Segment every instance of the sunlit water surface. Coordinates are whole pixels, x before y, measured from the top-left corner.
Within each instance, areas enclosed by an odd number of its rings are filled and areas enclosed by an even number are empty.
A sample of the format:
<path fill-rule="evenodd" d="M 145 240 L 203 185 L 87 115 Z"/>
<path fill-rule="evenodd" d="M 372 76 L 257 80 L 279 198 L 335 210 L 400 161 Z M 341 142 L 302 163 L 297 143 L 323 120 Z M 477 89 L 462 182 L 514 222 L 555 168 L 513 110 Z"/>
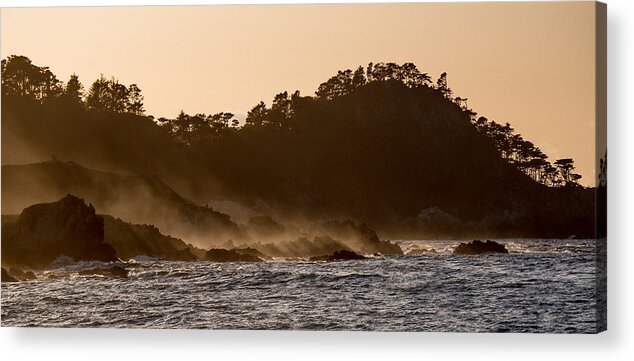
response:
<path fill-rule="evenodd" d="M 397 256 L 365 260 L 322 263 L 279 261 L 260 263 L 171 262 L 152 260 L 140 260 L 129 264 L 129 279 L 76 275 L 79 269 L 93 265 L 78 264 L 40 272 L 36 281 L 2 284 L 2 326 L 61 327 L 203 328 L 218 329 L 299 329 L 324 330 L 507 332 L 543 332 L 590 333 L 596 330 L 595 240 L 501 240 L 512 253 L 471 256 L 454 256 L 451 251 L 460 241 L 398 241 L 404 250 L 434 248 L 436 253 L 413 256 Z M 47 279 L 46 271 L 65 278 Z"/>

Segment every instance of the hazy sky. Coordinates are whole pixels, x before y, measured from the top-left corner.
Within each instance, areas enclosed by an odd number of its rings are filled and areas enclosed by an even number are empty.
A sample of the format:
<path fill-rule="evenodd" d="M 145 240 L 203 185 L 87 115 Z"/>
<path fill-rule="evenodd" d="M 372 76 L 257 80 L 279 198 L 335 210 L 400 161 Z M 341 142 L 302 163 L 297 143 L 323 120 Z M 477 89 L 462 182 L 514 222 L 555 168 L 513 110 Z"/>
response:
<path fill-rule="evenodd" d="M 181 109 L 188 113 L 231 111 L 242 115 L 262 99 L 268 103 L 279 91 L 299 89 L 304 95 L 313 95 L 319 84 L 341 69 L 352 68 L 372 62 L 413 62 L 434 78 L 446 70 L 449 84 L 456 96 L 468 98 L 470 107 L 479 114 L 502 123 L 508 122 L 527 139 L 532 141 L 554 160 L 561 157 L 573 157 L 586 185 L 593 184 L 595 160 L 594 51 L 594 4 L 590 2 L 561 2 L 557 3 L 464 3 L 240 6 L 47 8 L 1 9 L 1 56 L 16 54 L 28 56 L 36 65 L 47 66 L 62 80 L 66 81 L 71 73 L 76 72 L 86 87 L 102 73 L 108 77 L 114 75 L 124 84 L 137 83 L 144 93 L 147 114 L 174 118 Z"/>

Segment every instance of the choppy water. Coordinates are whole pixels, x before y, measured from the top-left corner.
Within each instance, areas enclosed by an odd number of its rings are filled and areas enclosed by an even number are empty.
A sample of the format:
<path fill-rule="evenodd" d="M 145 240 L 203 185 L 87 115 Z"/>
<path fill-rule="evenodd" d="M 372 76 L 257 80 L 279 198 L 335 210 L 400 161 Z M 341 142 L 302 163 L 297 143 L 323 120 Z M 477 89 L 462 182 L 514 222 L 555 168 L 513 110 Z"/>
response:
<path fill-rule="evenodd" d="M 61 327 L 207 328 L 214 329 L 300 329 L 325 330 L 428 331 L 501 332 L 544 332 L 589 333 L 596 331 L 595 240 L 502 240 L 510 250 L 511 254 L 490 254 L 475 256 L 458 256 L 450 253 L 459 241 L 399 241 L 404 250 L 416 248 L 434 248 L 438 253 L 415 256 L 398 256 L 367 260 L 324 263 L 277 261 L 258 263 L 174 262 L 142 260 L 130 265 L 129 280 L 97 276 L 78 276 L 76 272 L 82 265 L 68 266 L 49 271 L 68 278 L 51 280 L 42 271 L 36 281 L 2 284 L 2 326 Z"/>

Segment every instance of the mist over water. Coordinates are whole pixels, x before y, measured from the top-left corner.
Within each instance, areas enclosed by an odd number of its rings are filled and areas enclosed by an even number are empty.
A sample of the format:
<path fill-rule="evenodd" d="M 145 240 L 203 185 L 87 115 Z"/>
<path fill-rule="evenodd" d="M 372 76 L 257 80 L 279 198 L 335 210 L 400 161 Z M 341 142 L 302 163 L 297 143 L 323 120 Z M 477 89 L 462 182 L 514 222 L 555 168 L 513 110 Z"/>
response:
<path fill-rule="evenodd" d="M 2 326 L 257 329 L 498 332 L 532 332 L 587 333 L 595 332 L 595 294 L 596 257 L 594 240 L 501 240 L 510 250 L 510 254 L 489 254 L 477 256 L 455 256 L 450 251 L 461 241 L 397 241 L 405 251 L 433 248 L 437 252 L 413 256 L 392 256 L 367 260 L 321 263 L 297 261 L 274 261 L 259 263 L 171 262 L 140 258 L 130 263 L 129 280 L 97 276 L 77 276 L 80 265 L 70 265 L 39 273 L 37 281 L 2 284 Z M 47 271 L 63 278 L 54 280 L 46 279 Z"/>

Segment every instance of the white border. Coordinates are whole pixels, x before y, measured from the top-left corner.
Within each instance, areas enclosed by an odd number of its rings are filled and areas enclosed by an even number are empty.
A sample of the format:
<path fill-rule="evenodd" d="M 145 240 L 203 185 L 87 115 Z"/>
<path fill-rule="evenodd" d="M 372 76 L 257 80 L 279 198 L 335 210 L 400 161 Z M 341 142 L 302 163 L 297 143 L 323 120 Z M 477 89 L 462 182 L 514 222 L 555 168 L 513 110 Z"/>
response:
<path fill-rule="evenodd" d="M 0 350 L 3 359 L 71 360 L 75 359 L 110 360 L 126 359 L 159 360 L 221 359 L 296 360 L 352 359 L 379 360 L 459 359 L 464 360 L 538 360 L 542 359 L 611 360 L 634 359 L 634 338 L 632 333 L 634 300 L 632 286 L 634 247 L 634 233 L 629 225 L 632 219 L 634 171 L 629 166 L 634 158 L 634 119 L 632 115 L 632 75 L 634 32 L 633 2 L 629 0 L 609 0 L 608 5 L 608 69 L 609 122 L 608 131 L 610 155 L 609 180 L 609 259 L 608 263 L 609 287 L 608 307 L 609 317 L 608 331 L 599 335 L 519 335 L 495 334 L 415 333 L 259 331 L 134 330 L 102 329 L 29 329 L 0 328 Z M 301 1 L 239 1 L 131 1 L 127 0 L 91 1 L 0 0 L 1 7 L 111 5 L 172 5 L 229 3 L 233 4 L 276 3 L 301 3 Z M 330 3 L 339 1 L 310 1 L 316 3 Z M 351 2 L 381 2 L 377 1 L 346 1 Z"/>

